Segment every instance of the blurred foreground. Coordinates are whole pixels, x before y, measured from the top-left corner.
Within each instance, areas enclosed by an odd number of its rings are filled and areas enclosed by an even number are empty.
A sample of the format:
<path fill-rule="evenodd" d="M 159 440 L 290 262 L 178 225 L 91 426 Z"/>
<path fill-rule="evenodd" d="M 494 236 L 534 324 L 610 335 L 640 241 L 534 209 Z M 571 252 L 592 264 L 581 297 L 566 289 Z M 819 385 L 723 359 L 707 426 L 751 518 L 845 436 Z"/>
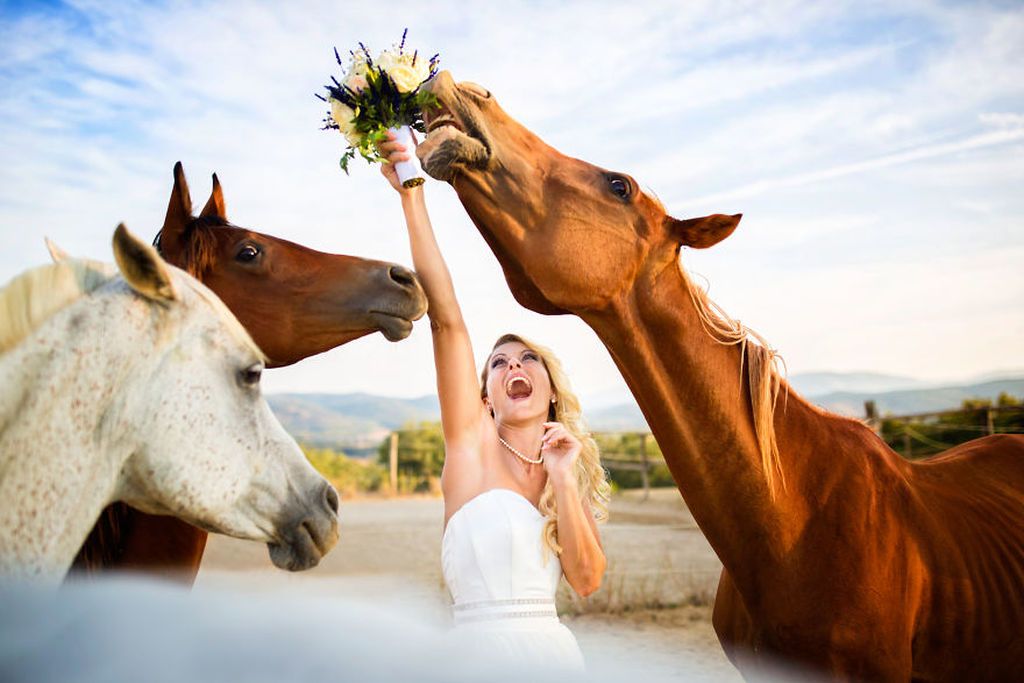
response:
<path fill-rule="evenodd" d="M 738 681 L 742 679 L 723 654 L 711 625 L 711 610 L 721 565 L 699 530 L 676 489 L 654 489 L 646 502 L 641 491 L 623 491 L 612 498 L 610 521 L 600 529 L 609 564 L 601 589 L 584 601 L 572 594 L 564 580 L 559 593 L 559 613 L 578 639 L 591 671 L 607 668 L 619 661 L 634 662 L 645 675 L 671 677 L 684 673 L 692 681 Z M 212 535 L 194 591 L 231 589 L 253 593 L 280 589 L 308 591 L 326 597 L 369 600 L 387 610 L 413 610 L 440 628 L 447 628 L 449 598 L 443 583 L 440 562 L 443 507 L 439 497 L 342 500 L 339 545 L 314 570 L 292 575 L 274 569 L 262 545 Z"/>
<path fill-rule="evenodd" d="M 440 573 L 441 500 L 435 498 L 342 501 L 342 537 L 336 549 L 314 570 L 294 575 L 272 568 L 265 546 L 212 535 L 203 566 L 192 593 L 165 583 L 120 577 L 91 582 L 75 582 L 54 596 L 22 588 L 0 594 L 0 681 L 293 681 L 297 680 L 390 681 L 567 680 L 567 675 L 530 671 L 461 642 L 448 629 L 448 599 Z M 710 606 L 720 566 L 675 490 L 664 490 L 641 502 L 639 492 L 628 492 L 612 501 L 612 521 L 601 529 L 610 567 L 601 590 L 585 601 L 572 597 L 564 584 L 559 602 L 564 621 L 577 636 L 587 661 L 586 681 L 617 681 L 642 676 L 645 680 L 740 681 L 740 677 L 724 657 L 710 625 Z"/>

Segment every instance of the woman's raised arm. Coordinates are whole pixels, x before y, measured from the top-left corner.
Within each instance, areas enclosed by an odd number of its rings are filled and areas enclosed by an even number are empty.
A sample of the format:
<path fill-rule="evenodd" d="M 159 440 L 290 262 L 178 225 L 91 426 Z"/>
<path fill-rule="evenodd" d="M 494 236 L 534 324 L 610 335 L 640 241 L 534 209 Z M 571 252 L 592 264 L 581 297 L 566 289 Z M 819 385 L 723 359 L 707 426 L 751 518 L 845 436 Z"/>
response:
<path fill-rule="evenodd" d="M 443 483 L 460 485 L 450 480 L 479 476 L 481 431 L 484 414 L 469 335 L 454 290 L 450 274 L 437 244 L 426 208 L 423 187 L 404 188 L 398 180 L 392 163 L 382 164 L 382 173 L 399 193 L 408 230 L 414 268 L 424 288 L 428 301 L 428 315 L 432 329 L 437 385 L 446 449 L 446 459 Z M 405 160 L 412 151 L 408 151 L 389 134 L 388 141 L 380 145 L 381 154 L 391 162 Z"/>

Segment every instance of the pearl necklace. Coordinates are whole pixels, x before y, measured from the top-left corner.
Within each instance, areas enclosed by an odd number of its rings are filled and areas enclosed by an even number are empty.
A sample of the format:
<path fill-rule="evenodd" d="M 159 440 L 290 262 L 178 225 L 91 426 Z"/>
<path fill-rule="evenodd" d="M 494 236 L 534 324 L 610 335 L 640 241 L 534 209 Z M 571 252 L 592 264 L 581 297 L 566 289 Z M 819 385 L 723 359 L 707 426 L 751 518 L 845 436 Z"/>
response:
<path fill-rule="evenodd" d="M 542 464 L 545 456 L 541 455 L 536 459 L 531 459 L 512 446 L 499 435 L 498 438 L 500 443 L 517 457 L 528 464 Z"/>

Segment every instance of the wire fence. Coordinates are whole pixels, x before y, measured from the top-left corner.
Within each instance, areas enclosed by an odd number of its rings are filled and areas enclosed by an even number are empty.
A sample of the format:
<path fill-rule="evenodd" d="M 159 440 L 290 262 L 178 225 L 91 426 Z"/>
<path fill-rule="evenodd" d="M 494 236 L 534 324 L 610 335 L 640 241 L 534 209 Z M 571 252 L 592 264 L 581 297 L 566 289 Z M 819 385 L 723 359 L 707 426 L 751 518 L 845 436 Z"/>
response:
<path fill-rule="evenodd" d="M 998 434 L 1024 434 L 1024 406 L 1011 397 L 1003 397 L 1001 405 L 991 405 L 986 402 L 979 405 L 965 405 L 961 410 L 949 410 L 901 415 L 879 415 L 874 402 L 865 402 L 865 421 L 893 448 L 909 459 L 916 459 L 936 454 L 960 444 L 984 436 Z"/>
<path fill-rule="evenodd" d="M 966 405 L 963 409 L 880 416 L 873 401 L 865 402 L 865 423 L 875 430 L 891 447 L 909 460 L 936 454 L 959 444 L 982 436 L 994 434 L 1024 434 L 1024 406 L 1011 397 L 1004 397 L 1008 405 Z M 602 465 L 609 471 L 612 482 L 620 488 L 643 488 L 646 501 L 652 487 L 675 485 L 657 442 L 649 431 L 622 431 L 618 432 L 596 432 L 592 434 L 599 447 Z M 381 450 L 381 463 L 387 465 L 387 484 L 392 492 L 438 492 L 440 466 L 444 458 L 443 438 L 437 426 L 432 429 L 437 433 L 426 439 L 414 429 L 393 432 Z"/>

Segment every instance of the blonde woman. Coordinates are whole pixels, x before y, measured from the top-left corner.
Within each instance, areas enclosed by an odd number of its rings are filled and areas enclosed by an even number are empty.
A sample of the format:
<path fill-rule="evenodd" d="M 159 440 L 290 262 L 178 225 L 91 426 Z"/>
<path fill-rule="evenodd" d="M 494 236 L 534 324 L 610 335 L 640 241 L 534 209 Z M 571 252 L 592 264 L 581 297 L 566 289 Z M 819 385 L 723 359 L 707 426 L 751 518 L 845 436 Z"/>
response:
<path fill-rule="evenodd" d="M 513 334 L 498 339 L 484 365 L 481 382 L 477 383 L 470 340 L 446 265 L 436 242 L 428 216 L 422 187 L 403 188 L 391 164 L 407 159 L 412 152 L 390 137 L 379 149 L 391 163 L 382 164 L 382 172 L 401 197 L 415 269 L 427 294 L 446 456 L 442 477 L 446 525 L 442 545 L 443 574 L 453 599 L 453 619 L 456 629 L 518 662 L 570 669 L 582 669 L 582 657 L 573 634 L 558 621 L 553 598 L 562 574 L 577 593 L 585 597 L 599 588 L 606 563 L 596 523 L 607 516 L 608 486 L 595 443 L 581 428 L 579 405 L 556 358 L 547 350 Z"/>

